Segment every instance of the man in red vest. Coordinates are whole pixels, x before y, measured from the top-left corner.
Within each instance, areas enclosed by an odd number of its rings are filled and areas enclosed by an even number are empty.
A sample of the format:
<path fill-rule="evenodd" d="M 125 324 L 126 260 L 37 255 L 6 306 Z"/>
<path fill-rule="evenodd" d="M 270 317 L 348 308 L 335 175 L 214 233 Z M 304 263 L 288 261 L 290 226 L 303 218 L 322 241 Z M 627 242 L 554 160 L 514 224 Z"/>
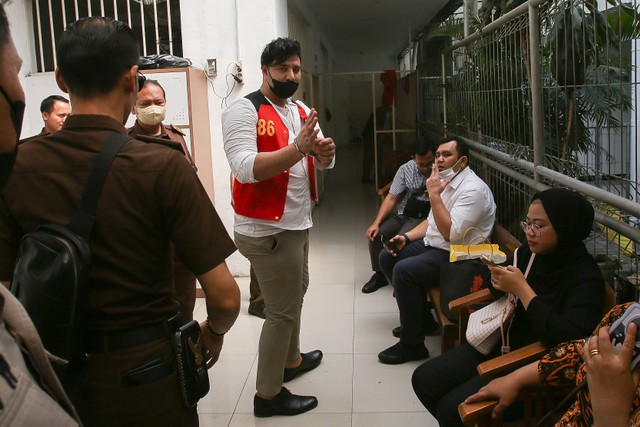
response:
<path fill-rule="evenodd" d="M 267 315 L 260 337 L 256 393 L 254 400 L 254 415 L 260 417 L 276 415 L 297 415 L 317 407 L 317 399 L 313 396 L 300 396 L 291 393 L 282 385 L 297 375 L 315 368 L 320 364 L 323 354 L 319 349 L 305 354 L 300 352 L 299 338 L 302 302 L 309 283 L 308 260 L 312 205 L 316 199 L 314 177 L 314 168 L 322 169 L 334 167 L 335 144 L 332 139 L 323 136 L 318 126 L 317 112 L 290 98 L 297 90 L 301 77 L 301 56 L 299 42 L 288 38 L 279 38 L 266 45 L 261 56 L 262 84 L 260 89 L 235 102 L 222 115 L 224 147 L 235 180 L 232 193 L 235 213 L 234 236 L 239 251 L 250 260 L 263 292 Z"/>

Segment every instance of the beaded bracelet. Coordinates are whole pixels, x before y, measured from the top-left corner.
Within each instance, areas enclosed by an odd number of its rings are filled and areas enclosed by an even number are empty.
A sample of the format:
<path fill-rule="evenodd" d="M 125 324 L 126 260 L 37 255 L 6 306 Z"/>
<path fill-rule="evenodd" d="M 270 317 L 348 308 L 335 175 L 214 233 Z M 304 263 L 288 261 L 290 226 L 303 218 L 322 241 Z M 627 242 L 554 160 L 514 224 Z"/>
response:
<path fill-rule="evenodd" d="M 225 332 L 221 333 L 218 333 L 214 331 L 208 318 L 207 319 L 205 323 L 207 330 L 211 333 L 216 336 L 221 336 L 225 335 L 228 331 L 228 328 Z"/>

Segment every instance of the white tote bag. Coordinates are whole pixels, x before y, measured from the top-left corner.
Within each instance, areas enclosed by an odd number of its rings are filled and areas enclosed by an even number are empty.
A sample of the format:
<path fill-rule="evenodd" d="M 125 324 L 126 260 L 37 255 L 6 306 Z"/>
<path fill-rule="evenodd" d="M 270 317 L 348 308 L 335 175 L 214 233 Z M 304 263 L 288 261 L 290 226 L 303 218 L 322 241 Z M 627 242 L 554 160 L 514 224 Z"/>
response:
<path fill-rule="evenodd" d="M 487 355 L 494 349 L 498 342 L 502 339 L 502 353 L 504 354 L 510 351 L 509 338 L 509 331 L 513 318 L 517 304 L 517 296 L 508 293 L 507 294 L 490 304 L 476 311 L 470 315 L 466 333 L 466 338 L 468 343 L 481 353 Z M 524 277 L 526 278 L 529 272 L 536 254 L 532 254 L 525 272 Z M 517 267 L 517 249 L 514 253 L 514 258 L 513 265 Z"/>

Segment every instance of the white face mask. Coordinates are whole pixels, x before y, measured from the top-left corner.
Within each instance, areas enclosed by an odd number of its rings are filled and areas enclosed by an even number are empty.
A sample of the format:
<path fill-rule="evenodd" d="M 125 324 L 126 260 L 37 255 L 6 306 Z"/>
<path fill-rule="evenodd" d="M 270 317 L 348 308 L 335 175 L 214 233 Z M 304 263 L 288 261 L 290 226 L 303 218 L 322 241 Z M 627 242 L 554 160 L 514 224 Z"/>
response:
<path fill-rule="evenodd" d="M 138 120 L 142 123 L 150 126 L 154 126 L 159 124 L 165 119 L 166 111 L 166 106 L 155 105 L 151 105 L 144 108 L 136 108 Z"/>
<path fill-rule="evenodd" d="M 463 155 L 451 168 L 447 169 L 439 172 L 439 177 L 441 182 L 448 180 L 452 179 L 462 170 L 454 171 L 454 169 L 461 162 L 464 157 Z"/>

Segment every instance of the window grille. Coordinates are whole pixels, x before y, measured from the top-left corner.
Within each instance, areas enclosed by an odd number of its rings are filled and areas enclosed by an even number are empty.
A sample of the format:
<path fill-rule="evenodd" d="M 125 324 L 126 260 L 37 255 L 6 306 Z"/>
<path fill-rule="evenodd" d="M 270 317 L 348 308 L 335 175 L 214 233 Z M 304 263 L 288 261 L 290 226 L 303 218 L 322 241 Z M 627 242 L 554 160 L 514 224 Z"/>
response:
<path fill-rule="evenodd" d="M 157 54 L 169 54 L 182 57 L 183 53 L 181 29 L 180 0 L 33 0 L 32 9 L 36 59 L 36 72 L 54 71 L 56 65 L 56 44 L 67 25 L 82 17 L 93 16 L 104 16 L 111 17 L 126 23 L 132 28 L 140 43 L 141 52 L 142 56 Z"/>

